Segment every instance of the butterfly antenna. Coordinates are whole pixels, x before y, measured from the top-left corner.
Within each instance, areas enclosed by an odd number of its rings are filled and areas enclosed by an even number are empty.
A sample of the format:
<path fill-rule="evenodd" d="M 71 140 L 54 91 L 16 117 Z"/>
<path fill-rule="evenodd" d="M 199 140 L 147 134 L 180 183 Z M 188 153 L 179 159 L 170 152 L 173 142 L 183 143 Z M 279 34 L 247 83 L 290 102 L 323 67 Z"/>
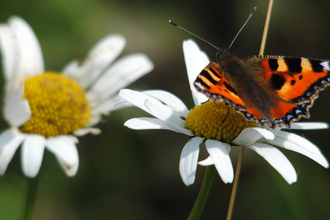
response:
<path fill-rule="evenodd" d="M 231 43 L 228 48 L 228 50 L 229 50 L 236 39 L 242 30 L 246 25 L 249 20 L 252 16 L 256 10 L 258 8 L 254 7 L 251 12 L 247 19 L 236 35 Z"/>
<path fill-rule="evenodd" d="M 185 32 L 195 37 L 211 46 L 217 49 L 218 51 L 219 49 L 220 48 L 216 46 L 202 38 L 195 34 L 179 26 L 171 20 L 169 20 L 169 23 Z"/>

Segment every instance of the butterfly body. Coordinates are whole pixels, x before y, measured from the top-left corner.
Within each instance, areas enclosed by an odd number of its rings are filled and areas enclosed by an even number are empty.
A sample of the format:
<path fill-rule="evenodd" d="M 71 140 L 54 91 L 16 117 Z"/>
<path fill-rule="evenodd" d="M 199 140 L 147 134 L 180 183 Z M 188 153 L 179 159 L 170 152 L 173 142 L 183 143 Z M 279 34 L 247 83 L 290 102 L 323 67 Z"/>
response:
<path fill-rule="evenodd" d="M 329 61 L 301 58 L 278 56 L 253 56 L 241 59 L 233 55 L 228 50 L 220 50 L 217 56 L 217 62 L 212 62 L 206 66 L 197 78 L 194 84 L 197 89 L 205 94 L 215 102 L 224 101 L 246 117 L 249 121 L 254 120 L 260 122 L 262 126 L 268 125 L 273 127 L 284 125 L 289 127 L 292 122 L 302 117 L 309 118 L 308 110 L 317 96 L 318 92 L 329 85 L 330 79 L 329 66 Z"/>

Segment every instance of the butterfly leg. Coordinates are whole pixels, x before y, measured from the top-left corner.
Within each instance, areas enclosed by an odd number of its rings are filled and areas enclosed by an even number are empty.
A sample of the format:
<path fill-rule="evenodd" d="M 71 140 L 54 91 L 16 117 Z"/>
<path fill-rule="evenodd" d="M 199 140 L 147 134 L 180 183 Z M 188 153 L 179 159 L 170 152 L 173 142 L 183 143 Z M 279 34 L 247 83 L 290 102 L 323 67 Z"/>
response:
<path fill-rule="evenodd" d="M 230 109 L 229 105 L 228 108 L 226 116 L 222 121 L 221 123 L 223 123 L 228 117 Z"/>

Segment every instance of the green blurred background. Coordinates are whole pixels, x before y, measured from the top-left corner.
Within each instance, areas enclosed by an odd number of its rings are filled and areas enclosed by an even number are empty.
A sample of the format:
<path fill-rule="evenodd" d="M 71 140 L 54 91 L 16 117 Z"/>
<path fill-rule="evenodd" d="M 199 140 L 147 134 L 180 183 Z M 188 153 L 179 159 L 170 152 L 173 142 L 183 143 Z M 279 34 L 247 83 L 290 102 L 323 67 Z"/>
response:
<path fill-rule="evenodd" d="M 123 0 L 119 1 L 93 0 L 2 0 L 0 4 L 0 22 L 6 22 L 11 15 L 21 16 L 32 26 L 42 46 L 46 69 L 59 71 L 70 61 L 77 58 L 82 60 L 88 51 L 99 39 L 110 33 L 121 33 L 127 37 L 127 46 L 123 54 L 138 52 L 146 53 L 156 65 L 154 70 L 133 84 L 129 88 L 141 90 L 148 89 L 161 89 L 169 91 L 181 98 L 189 108 L 193 106 L 187 79 L 182 49 L 182 41 L 192 37 L 168 24 L 168 19 L 172 20 L 216 45 L 227 47 L 255 5 L 258 9 L 231 49 L 232 53 L 240 57 L 258 54 L 268 4 L 268 0 L 242 0 L 226 1 L 222 0 L 144 1 Z M 70 178 L 66 177 L 52 154 L 46 151 L 40 172 L 38 193 L 34 211 L 33 220 L 117 219 L 186 219 L 193 205 L 201 184 L 205 168 L 198 167 L 196 181 L 192 186 L 188 187 L 184 185 L 180 177 L 178 168 L 180 153 L 188 137 L 174 132 L 158 130 L 144 131 L 134 131 L 122 126 L 128 118 L 148 115 L 135 107 L 116 112 L 106 117 L 98 126 L 104 132 L 99 136 L 87 135 L 79 139 L 78 147 L 80 164 L 77 176 Z M 290 185 L 262 158 L 250 150 L 246 150 L 234 211 L 233 219 L 330 219 L 330 172 L 311 160 L 299 154 L 282 150 L 292 163 L 298 174 L 298 182 Z M 293 1 L 275 0 L 272 15 L 265 54 L 301 56 L 330 60 L 330 45 L 329 40 L 330 28 L 330 1 L 305 0 Z M 22 213 L 27 192 L 27 183 L 21 172 L 20 165 L 20 151 L 18 150 L 7 171 L 0 179 L 0 219 L 22 219 Z M 232 184 L 224 184 L 217 175 L 202 219 L 224 219 L 227 211 Z M 312 121 L 322 121 L 330 123 L 330 89 L 321 93 L 310 112 Z M 329 130 L 299 132 L 317 145 L 330 160 Z M 214 60 L 216 51 L 204 43 L 197 41 L 201 48 Z M 233 149 L 231 156 L 235 168 L 239 150 Z M 2 118 L 0 126 L 2 131 L 7 126 Z M 4 84 L 1 71 L 1 87 Z"/>

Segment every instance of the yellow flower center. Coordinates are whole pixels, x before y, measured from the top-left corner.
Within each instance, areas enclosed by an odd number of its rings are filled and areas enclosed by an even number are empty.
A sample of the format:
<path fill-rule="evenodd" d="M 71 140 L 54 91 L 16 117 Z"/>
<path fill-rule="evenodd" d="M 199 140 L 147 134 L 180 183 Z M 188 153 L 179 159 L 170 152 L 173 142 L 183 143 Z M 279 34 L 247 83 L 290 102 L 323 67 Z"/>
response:
<path fill-rule="evenodd" d="M 186 119 L 186 127 L 190 130 L 197 136 L 204 137 L 208 139 L 212 139 L 220 141 L 225 143 L 229 143 L 237 137 L 245 128 L 250 127 L 255 127 L 258 125 L 254 122 L 247 122 L 245 118 L 242 114 L 236 112 L 233 107 L 228 107 L 224 102 L 220 102 L 217 104 L 211 101 L 209 101 L 201 105 L 195 107 L 191 111 Z"/>
<path fill-rule="evenodd" d="M 90 119 L 91 113 L 89 103 L 85 96 L 85 91 L 77 82 L 61 74 L 50 72 L 46 72 L 46 73 L 25 79 L 24 98 L 28 100 L 32 114 L 31 118 L 19 128 L 22 132 L 29 133 L 34 133 L 42 135 L 46 137 L 62 135 L 71 133 L 76 130 L 85 127 Z"/>

